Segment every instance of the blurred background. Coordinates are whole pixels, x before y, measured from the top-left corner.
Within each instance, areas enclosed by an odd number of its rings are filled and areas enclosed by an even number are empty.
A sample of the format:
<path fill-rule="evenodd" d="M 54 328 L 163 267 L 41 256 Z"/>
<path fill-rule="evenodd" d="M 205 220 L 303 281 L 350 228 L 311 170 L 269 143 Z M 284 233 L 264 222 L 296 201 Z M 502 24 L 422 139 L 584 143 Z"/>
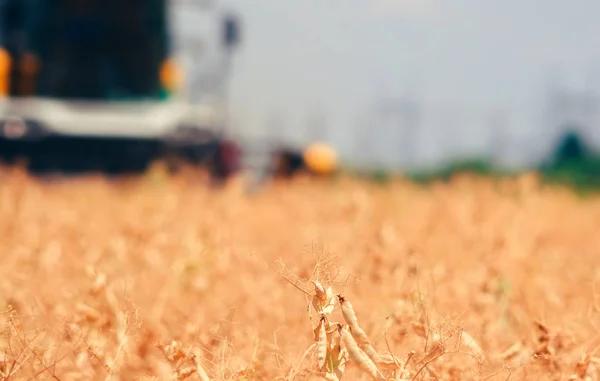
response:
<path fill-rule="evenodd" d="M 1 111 L 10 128 L 19 131 L 19 123 L 45 138 L 152 140 L 151 148 L 136 148 L 147 156 L 185 142 L 198 158 L 207 150 L 198 149 L 210 135 L 215 148 L 212 152 L 224 152 L 223 141 L 234 142 L 244 159 L 241 166 L 252 166 L 252 155 L 267 148 L 278 151 L 300 151 L 314 142 L 324 142 L 334 149 L 341 164 L 361 171 L 430 171 L 462 163 L 480 169 L 493 167 L 512 172 L 533 168 L 563 173 L 577 157 L 586 172 L 578 176 L 593 182 L 597 171 L 595 150 L 599 148 L 600 45 L 595 43 L 600 27 L 595 18 L 600 4 L 591 0 L 502 1 L 483 4 L 474 0 L 347 0 L 348 1 L 282 0 L 127 0 L 127 1 L 66 0 L 2 0 L 1 42 L 12 66 L 11 85 L 5 91 Z M 27 148 L 4 148 L 4 151 L 51 152 L 30 143 Z M 45 163 L 67 147 L 53 145 L 53 151 L 37 161 Z M 190 130 L 204 132 L 193 148 Z M 98 155 L 113 156 L 115 149 Z"/>
<path fill-rule="evenodd" d="M 436 165 L 450 159 L 489 156 L 500 164 L 517 168 L 536 164 L 552 151 L 557 139 L 567 130 L 574 128 L 595 148 L 599 144 L 597 92 L 600 88 L 600 47 L 594 42 L 600 30 L 593 15 L 600 9 L 599 3 L 587 0 L 530 2 L 508 0 L 483 4 L 474 0 L 385 0 L 355 1 L 340 2 L 301 1 L 232 1 L 245 17 L 247 40 L 240 53 L 233 82 L 234 106 L 240 133 L 265 134 L 278 131 L 284 139 L 326 139 L 336 146 L 345 160 L 361 165 L 391 168 Z"/>

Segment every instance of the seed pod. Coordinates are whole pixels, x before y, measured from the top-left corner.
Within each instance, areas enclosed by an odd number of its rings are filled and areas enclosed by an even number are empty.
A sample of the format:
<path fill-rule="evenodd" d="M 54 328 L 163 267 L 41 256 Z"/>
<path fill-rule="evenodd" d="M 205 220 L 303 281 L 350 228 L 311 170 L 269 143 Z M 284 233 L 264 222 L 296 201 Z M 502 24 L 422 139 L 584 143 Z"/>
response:
<path fill-rule="evenodd" d="M 342 314 L 346 322 L 352 330 L 352 334 L 356 341 L 359 348 L 365 352 L 373 362 L 378 363 L 382 360 L 379 355 L 370 344 L 368 337 L 362 328 L 359 326 L 358 319 L 352 305 L 348 300 L 341 296 L 337 296 L 341 305 Z"/>
<path fill-rule="evenodd" d="M 477 360 L 482 362 L 485 361 L 485 357 L 484 353 L 482 349 L 476 341 L 470 334 L 463 330 L 460 334 L 460 344 L 466 347 Z"/>
<path fill-rule="evenodd" d="M 357 344 L 349 329 L 342 329 L 340 333 L 341 335 L 341 341 L 344 347 L 347 351 L 351 360 L 354 361 L 361 370 L 369 375 L 372 380 L 384 381 L 385 379 L 371 359 L 367 355 L 367 354 L 360 349 Z"/>
<path fill-rule="evenodd" d="M 327 347 L 327 333 L 325 325 L 325 319 L 323 316 L 320 320 L 318 327 L 318 332 L 317 337 L 318 335 L 317 348 L 317 361 L 318 369 L 320 370 L 324 367 L 327 355 L 328 348 Z"/>

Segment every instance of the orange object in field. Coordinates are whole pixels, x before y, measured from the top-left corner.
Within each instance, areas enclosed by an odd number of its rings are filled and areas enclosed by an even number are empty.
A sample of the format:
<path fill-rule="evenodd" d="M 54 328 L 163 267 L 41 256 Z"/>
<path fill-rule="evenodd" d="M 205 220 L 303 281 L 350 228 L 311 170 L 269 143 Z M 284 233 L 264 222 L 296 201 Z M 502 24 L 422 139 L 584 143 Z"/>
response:
<path fill-rule="evenodd" d="M 0 95 L 4 96 L 8 95 L 10 83 L 10 72 L 12 61 L 10 54 L 4 49 L 0 48 Z"/>
<path fill-rule="evenodd" d="M 322 175 L 327 175 L 336 171 L 338 164 L 338 159 L 337 154 L 332 147 L 322 142 L 316 142 L 309 145 L 303 152 L 303 158 L 307 169 L 315 173 Z"/>

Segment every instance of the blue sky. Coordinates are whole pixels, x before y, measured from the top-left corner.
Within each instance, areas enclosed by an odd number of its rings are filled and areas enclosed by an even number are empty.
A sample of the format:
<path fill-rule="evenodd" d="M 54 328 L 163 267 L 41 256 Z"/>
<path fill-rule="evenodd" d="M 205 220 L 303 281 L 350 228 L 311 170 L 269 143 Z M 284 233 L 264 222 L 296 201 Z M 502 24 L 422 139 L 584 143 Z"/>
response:
<path fill-rule="evenodd" d="M 233 110 L 243 122 L 245 130 L 260 131 L 272 112 L 281 112 L 289 118 L 287 129 L 302 130 L 311 111 L 322 109 L 327 115 L 329 128 L 341 133 L 349 128 L 360 112 L 378 97 L 413 94 L 432 104 L 453 105 L 479 111 L 503 108 L 532 113 L 538 111 L 548 76 L 553 72 L 562 73 L 564 79 L 576 85 L 600 63 L 600 23 L 596 20 L 600 12 L 600 2 L 592 0 L 505 0 L 501 1 L 455 0 L 229 0 L 227 4 L 241 13 L 244 20 L 244 43 L 236 57 L 232 87 Z"/>

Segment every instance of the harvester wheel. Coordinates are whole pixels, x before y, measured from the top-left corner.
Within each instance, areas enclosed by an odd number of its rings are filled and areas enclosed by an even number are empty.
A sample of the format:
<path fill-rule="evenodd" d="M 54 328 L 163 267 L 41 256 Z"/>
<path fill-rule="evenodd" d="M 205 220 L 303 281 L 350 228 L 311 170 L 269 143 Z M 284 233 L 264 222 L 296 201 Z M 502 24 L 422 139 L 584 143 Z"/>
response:
<path fill-rule="evenodd" d="M 240 147 L 236 142 L 229 140 L 218 140 L 213 152 L 210 156 L 210 162 L 208 163 L 208 167 L 211 178 L 217 183 L 222 183 L 238 171 L 241 167 L 242 152 Z"/>

